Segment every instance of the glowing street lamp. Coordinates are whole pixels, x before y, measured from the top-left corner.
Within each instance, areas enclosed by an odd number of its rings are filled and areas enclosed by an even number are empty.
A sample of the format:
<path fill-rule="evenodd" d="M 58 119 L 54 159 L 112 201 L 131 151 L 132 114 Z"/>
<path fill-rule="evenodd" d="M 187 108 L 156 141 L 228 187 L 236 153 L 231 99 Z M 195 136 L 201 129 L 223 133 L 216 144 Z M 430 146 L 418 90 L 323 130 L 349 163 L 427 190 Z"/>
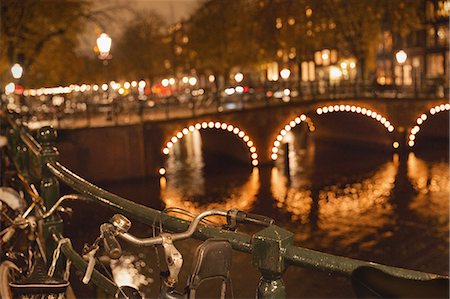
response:
<path fill-rule="evenodd" d="M 111 47 L 112 43 L 112 39 L 105 33 L 102 33 L 97 39 L 96 41 L 99 52 L 99 58 L 103 60 L 107 59 L 109 58 L 109 54 Z"/>
<path fill-rule="evenodd" d="M 21 65 L 17 63 L 12 66 L 11 71 L 12 74 L 15 79 L 19 79 L 21 78 L 23 73 L 23 69 Z"/>
<path fill-rule="evenodd" d="M 291 73 L 289 69 L 285 68 L 283 68 L 280 72 L 281 78 L 285 80 L 289 78 Z"/>
<path fill-rule="evenodd" d="M 407 58 L 407 55 L 405 51 L 404 50 L 400 50 L 395 54 L 397 62 L 400 64 L 404 64 Z"/>
<path fill-rule="evenodd" d="M 244 77 L 244 75 L 240 72 L 239 72 L 235 74 L 234 78 L 237 83 L 239 83 L 243 81 Z"/>

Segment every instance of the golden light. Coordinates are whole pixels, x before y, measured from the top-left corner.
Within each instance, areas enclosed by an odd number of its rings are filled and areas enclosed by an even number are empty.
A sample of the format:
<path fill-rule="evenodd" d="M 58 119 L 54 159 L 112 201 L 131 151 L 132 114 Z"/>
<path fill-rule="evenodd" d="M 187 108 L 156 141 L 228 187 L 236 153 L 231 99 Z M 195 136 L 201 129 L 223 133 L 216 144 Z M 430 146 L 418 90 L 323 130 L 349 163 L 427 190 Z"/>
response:
<path fill-rule="evenodd" d="M 234 78 L 237 83 L 239 83 L 243 81 L 244 77 L 244 75 L 240 72 L 239 72 L 235 74 Z"/>
<path fill-rule="evenodd" d="M 399 143 L 397 141 L 393 143 L 393 148 L 397 149 L 399 147 Z"/>
<path fill-rule="evenodd" d="M 141 89 L 145 88 L 146 84 L 147 83 L 143 80 L 140 80 L 138 84 L 139 88 L 143 88 Z"/>
<path fill-rule="evenodd" d="M 401 64 L 405 63 L 407 59 L 407 55 L 405 51 L 403 50 L 399 50 L 395 55 L 396 59 L 399 64 Z"/>
<path fill-rule="evenodd" d="M 188 81 L 191 86 L 192 86 L 196 85 L 197 81 L 198 80 L 194 77 L 190 77 Z"/>
<path fill-rule="evenodd" d="M 112 40 L 107 33 L 102 33 L 97 39 L 96 41 L 100 56 L 101 59 L 106 59 L 109 55 L 112 43 Z"/>
<path fill-rule="evenodd" d="M 274 153 L 274 154 L 271 155 L 271 159 L 274 160 L 276 160 L 278 156 L 278 155 Z"/>
<path fill-rule="evenodd" d="M 159 170 L 159 174 L 163 176 L 163 174 L 164 176 L 166 172 L 165 168 L 161 167 Z"/>
<path fill-rule="evenodd" d="M 132 87 L 136 87 L 137 85 L 137 81 L 132 81 L 131 84 Z"/>
<path fill-rule="evenodd" d="M 289 78 L 291 73 L 291 71 L 289 69 L 285 68 L 283 68 L 280 72 L 280 74 L 281 78 L 285 80 Z"/>
<path fill-rule="evenodd" d="M 410 140 L 408 143 L 409 146 L 412 147 L 413 147 L 415 143 L 413 142 L 415 141 Z"/>
<path fill-rule="evenodd" d="M 171 137 L 171 141 L 167 142 L 166 147 L 161 151 L 166 155 L 170 154 L 170 150 L 173 146 L 173 144 L 180 140 L 185 136 L 192 132 L 196 129 L 204 129 L 211 128 L 221 129 L 225 131 L 232 132 L 240 137 L 246 144 L 249 150 L 252 161 L 252 166 L 257 166 L 259 163 L 257 159 L 258 156 L 256 152 L 256 148 L 254 145 L 253 141 L 251 141 L 249 136 L 246 135 L 244 131 L 242 131 L 238 128 L 226 123 L 216 122 L 209 121 L 211 122 L 207 122 L 197 123 L 184 128 L 180 131 L 176 133 L 176 135 Z"/>
<path fill-rule="evenodd" d="M 129 89 L 131 85 L 130 82 L 126 82 L 123 84 L 124 88 Z"/>
<path fill-rule="evenodd" d="M 10 94 L 14 92 L 15 90 L 15 84 L 12 82 L 8 83 L 5 87 L 5 92 L 6 94 Z"/>
<path fill-rule="evenodd" d="M 167 87 L 169 84 L 169 80 L 168 79 L 164 79 L 161 81 L 161 85 L 164 87 Z"/>
<path fill-rule="evenodd" d="M 17 63 L 15 63 L 11 68 L 11 72 L 13 76 L 13 78 L 18 79 L 20 79 L 21 78 L 23 73 L 23 69 L 21 65 Z"/>

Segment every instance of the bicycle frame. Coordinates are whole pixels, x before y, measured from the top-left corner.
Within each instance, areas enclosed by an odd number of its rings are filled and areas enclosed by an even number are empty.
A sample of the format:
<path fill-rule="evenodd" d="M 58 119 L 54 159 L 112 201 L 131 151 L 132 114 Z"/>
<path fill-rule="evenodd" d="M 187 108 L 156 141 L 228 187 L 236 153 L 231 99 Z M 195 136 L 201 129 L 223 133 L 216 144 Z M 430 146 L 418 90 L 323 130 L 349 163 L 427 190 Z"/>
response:
<path fill-rule="evenodd" d="M 251 236 L 246 234 L 220 229 L 207 225 L 199 227 L 191 237 L 201 240 L 215 237 L 226 238 L 235 250 L 251 254 L 253 263 L 260 271 L 261 277 L 257 292 L 259 298 L 284 298 L 286 294 L 282 276 L 288 265 L 335 273 L 348 276 L 357 268 L 363 266 L 374 267 L 396 276 L 416 280 L 426 280 L 441 277 L 436 274 L 410 270 L 354 259 L 343 257 L 295 246 L 293 242 L 293 233 L 275 225 L 267 227 Z M 56 132 L 50 127 L 41 128 L 38 133 L 38 142 L 33 138 L 27 129 L 8 117 L 10 126 L 9 133 L 9 148 L 17 165 L 18 172 L 28 179 L 32 179 L 40 182 L 40 195 L 44 200 L 46 207 L 53 206 L 59 197 L 59 180 L 81 194 L 126 216 L 151 226 L 155 223 L 160 223 L 165 230 L 174 233 L 186 232 L 191 222 L 165 214 L 160 211 L 141 205 L 118 196 L 100 188 L 78 176 L 58 162 L 59 155 L 54 145 L 56 138 Z M 62 220 L 55 216 L 44 219 L 44 240 L 50 255 L 58 240 L 62 239 Z M 116 285 L 97 271 L 93 271 L 92 282 L 113 296 L 118 290 Z M 87 266 L 85 261 L 75 252 L 69 244 L 62 244 L 62 253 L 79 269 L 85 271 Z"/>

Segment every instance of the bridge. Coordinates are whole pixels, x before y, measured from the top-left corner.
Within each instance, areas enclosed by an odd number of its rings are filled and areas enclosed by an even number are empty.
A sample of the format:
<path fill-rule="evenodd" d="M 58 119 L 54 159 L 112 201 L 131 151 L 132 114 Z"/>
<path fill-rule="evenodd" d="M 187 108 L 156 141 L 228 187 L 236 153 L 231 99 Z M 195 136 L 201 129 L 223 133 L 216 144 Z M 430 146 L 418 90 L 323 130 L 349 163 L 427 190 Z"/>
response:
<path fill-rule="evenodd" d="M 71 169 L 91 179 L 102 180 L 117 180 L 128 178 L 144 177 L 157 174 L 176 143 L 196 130 L 202 131 L 203 149 L 216 155 L 225 155 L 253 166 L 269 165 L 279 158 L 278 154 L 288 132 L 300 129 L 316 139 L 332 142 L 336 140 L 347 142 L 355 142 L 384 150 L 405 150 L 413 148 L 424 136 L 442 138 L 448 138 L 448 113 L 450 105 L 446 100 L 437 98 L 409 98 L 385 99 L 365 97 L 350 98 L 297 100 L 267 105 L 248 106 L 243 109 L 197 113 L 161 119 L 145 119 L 132 123 L 123 123 L 107 126 L 72 128 L 60 128 L 58 146 L 62 159 Z M 104 144 L 104 148 L 97 145 Z"/>

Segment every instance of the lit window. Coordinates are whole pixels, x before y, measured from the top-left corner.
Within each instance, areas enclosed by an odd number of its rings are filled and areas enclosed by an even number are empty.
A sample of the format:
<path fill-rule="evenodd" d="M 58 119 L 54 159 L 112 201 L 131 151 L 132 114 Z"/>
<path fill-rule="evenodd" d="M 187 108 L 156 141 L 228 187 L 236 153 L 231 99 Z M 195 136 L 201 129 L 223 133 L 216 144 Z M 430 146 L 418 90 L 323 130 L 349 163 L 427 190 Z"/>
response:
<path fill-rule="evenodd" d="M 306 82 L 315 80 L 315 66 L 313 61 L 308 61 L 310 62 L 305 61 L 301 63 L 301 70 L 302 76 L 301 74 L 302 80 L 302 81 Z"/>
<path fill-rule="evenodd" d="M 437 32 L 438 44 L 442 46 L 446 45 L 448 44 L 449 36 L 449 28 L 444 26 L 439 28 L 438 28 Z"/>
<path fill-rule="evenodd" d="M 427 75 L 430 77 L 435 77 L 442 76 L 444 73 L 444 58 L 442 54 L 431 54 L 427 56 Z"/>
<path fill-rule="evenodd" d="M 434 28 L 430 27 L 427 31 L 427 45 L 428 47 L 432 47 L 435 46 L 435 32 Z"/>

